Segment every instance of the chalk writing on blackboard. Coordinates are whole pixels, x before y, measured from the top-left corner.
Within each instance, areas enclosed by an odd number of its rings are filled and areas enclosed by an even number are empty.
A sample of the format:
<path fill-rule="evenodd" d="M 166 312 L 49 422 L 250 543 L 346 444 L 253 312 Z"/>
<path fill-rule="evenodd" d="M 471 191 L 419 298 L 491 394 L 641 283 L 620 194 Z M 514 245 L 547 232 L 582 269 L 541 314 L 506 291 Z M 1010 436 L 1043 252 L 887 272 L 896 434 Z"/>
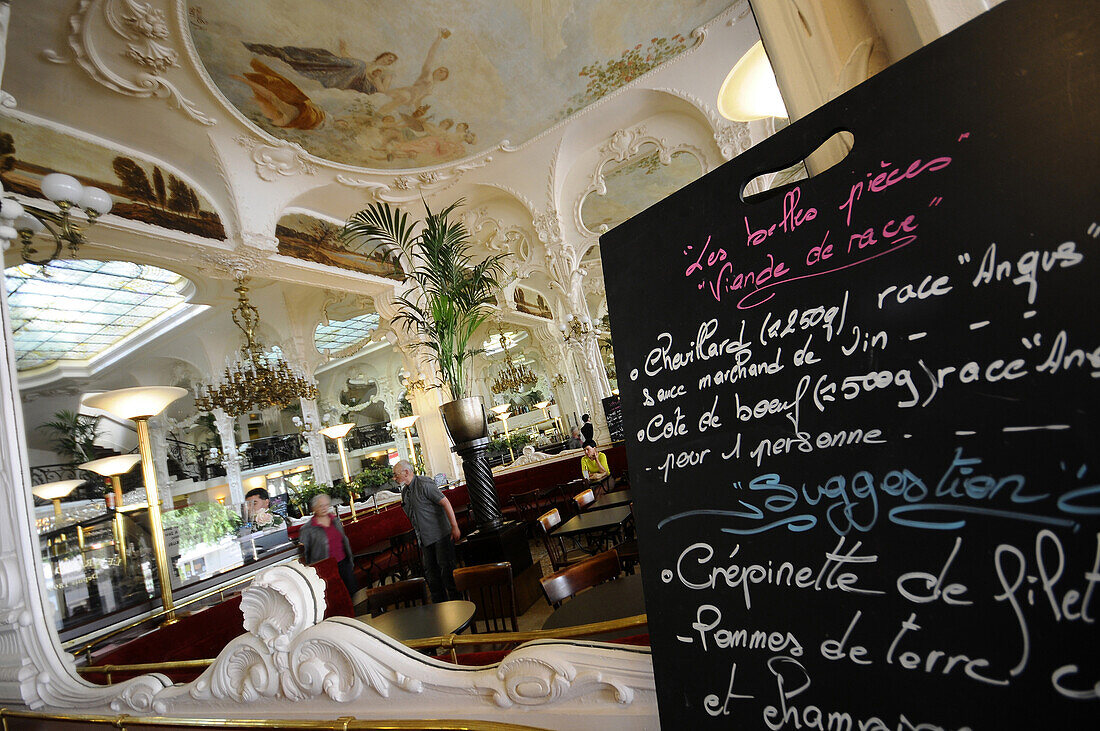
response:
<path fill-rule="evenodd" d="M 664 722 L 739 722 L 755 728 L 995 728 L 1100 719 L 1100 660 L 1096 618 L 1100 610 L 1100 482 L 1096 468 L 1100 366 L 1098 213 L 1081 189 L 1096 189 L 1095 144 L 1082 137 L 1074 114 L 1021 108 L 1013 83 L 1037 83 L 1022 58 L 980 66 L 1004 75 L 997 94 L 972 108 L 958 102 L 975 87 L 922 90 L 929 124 L 869 136 L 866 132 L 910 105 L 924 73 L 855 90 L 865 95 L 845 108 L 856 141 L 849 161 L 767 199 L 740 201 L 735 191 L 773 159 L 763 153 L 728 172 L 722 168 L 604 236 L 608 296 L 620 367 L 625 436 L 635 492 L 654 657 Z M 833 115 L 799 136 L 797 122 L 771 152 L 847 123 Z M 1064 122 L 1081 148 L 1062 142 L 1035 149 L 1036 132 Z M 1041 4 L 1007 3 L 1003 14 L 1030 11 L 1028 30 L 1054 20 Z M 1007 156 L 1029 173 L 1027 183 L 1007 187 L 997 176 Z M 1058 199 L 1030 195 L 1068 179 Z M 673 280 L 637 298 L 637 281 L 667 281 Z M 1048 29 L 1051 47 L 1063 48 L 1067 34 Z M 994 108 L 1013 128 L 991 121 Z"/>

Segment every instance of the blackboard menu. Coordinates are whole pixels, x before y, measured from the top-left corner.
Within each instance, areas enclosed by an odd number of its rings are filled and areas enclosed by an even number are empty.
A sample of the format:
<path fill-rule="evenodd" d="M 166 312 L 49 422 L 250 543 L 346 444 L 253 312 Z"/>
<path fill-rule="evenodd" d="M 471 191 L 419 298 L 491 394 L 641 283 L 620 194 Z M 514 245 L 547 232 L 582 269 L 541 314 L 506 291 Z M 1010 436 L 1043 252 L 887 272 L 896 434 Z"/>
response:
<path fill-rule="evenodd" d="M 616 442 L 624 440 L 624 436 L 621 407 L 621 401 L 619 395 L 613 395 L 602 399 L 603 406 L 611 441 Z"/>
<path fill-rule="evenodd" d="M 1098 48 L 1100 13 L 1096 2 L 1010 0 L 870 80 L 601 237 L 662 724 L 664 728 L 905 729 L 1100 728 L 1100 190 Z M 855 147 L 841 163 L 810 179 L 746 201 L 740 192 L 750 179 L 798 160 L 839 129 L 852 132 Z"/>

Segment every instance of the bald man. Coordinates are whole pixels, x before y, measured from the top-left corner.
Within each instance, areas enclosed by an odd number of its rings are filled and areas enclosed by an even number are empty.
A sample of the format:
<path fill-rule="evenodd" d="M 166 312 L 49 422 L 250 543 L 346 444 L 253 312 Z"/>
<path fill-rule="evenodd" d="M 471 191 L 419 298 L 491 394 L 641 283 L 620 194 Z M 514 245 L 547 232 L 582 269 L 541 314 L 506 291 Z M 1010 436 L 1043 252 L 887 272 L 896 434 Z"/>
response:
<path fill-rule="evenodd" d="M 454 583 L 453 572 L 456 562 L 454 543 L 462 536 L 453 509 L 448 499 L 432 479 L 416 473 L 409 461 L 401 460 L 393 466 L 394 481 L 400 486 L 403 508 L 412 524 L 420 548 L 425 577 L 434 603 L 461 597 Z"/>

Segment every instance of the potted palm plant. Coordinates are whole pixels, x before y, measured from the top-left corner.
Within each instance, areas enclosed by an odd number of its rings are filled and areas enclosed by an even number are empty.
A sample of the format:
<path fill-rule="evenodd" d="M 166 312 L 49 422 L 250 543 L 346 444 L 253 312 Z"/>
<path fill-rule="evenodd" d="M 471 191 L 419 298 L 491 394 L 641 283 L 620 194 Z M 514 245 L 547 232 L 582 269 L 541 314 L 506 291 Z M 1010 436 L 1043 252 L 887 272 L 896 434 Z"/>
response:
<path fill-rule="evenodd" d="M 394 319 L 419 336 L 418 345 L 438 368 L 439 378 L 454 400 L 441 406 L 445 425 L 455 446 L 488 436 L 484 408 L 480 397 L 469 397 L 471 374 L 468 367 L 471 358 L 482 351 L 473 340 L 475 333 L 492 313 L 506 254 L 495 254 L 475 263 L 471 255 L 471 238 L 464 224 L 450 217 L 463 200 L 459 200 L 433 214 L 425 202 L 426 215 L 422 221 L 410 221 L 409 215 L 386 202 L 378 202 L 356 213 L 346 222 L 342 235 L 344 241 L 365 244 L 402 268 L 411 287 L 397 298 L 399 313 Z"/>

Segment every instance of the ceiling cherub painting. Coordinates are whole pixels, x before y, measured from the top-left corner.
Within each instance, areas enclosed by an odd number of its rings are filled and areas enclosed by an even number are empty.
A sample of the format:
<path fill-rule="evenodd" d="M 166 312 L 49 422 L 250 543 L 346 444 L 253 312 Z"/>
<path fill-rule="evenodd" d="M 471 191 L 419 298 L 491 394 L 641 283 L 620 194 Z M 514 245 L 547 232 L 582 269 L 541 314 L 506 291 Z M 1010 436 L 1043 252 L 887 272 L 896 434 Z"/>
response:
<path fill-rule="evenodd" d="M 248 3 L 190 2 L 188 17 L 195 47 L 217 88 L 245 117 L 269 134 L 298 143 L 319 157 L 367 168 L 390 169 L 428 167 L 464 158 L 505 141 L 518 145 L 693 45 L 689 31 L 717 16 L 732 3 L 727 0 L 696 0 L 673 3 L 662 0 L 563 0 L 553 3 L 502 3 L 497 0 L 421 0 L 417 2 L 341 0 L 307 3 L 278 0 L 256 0 Z"/>

